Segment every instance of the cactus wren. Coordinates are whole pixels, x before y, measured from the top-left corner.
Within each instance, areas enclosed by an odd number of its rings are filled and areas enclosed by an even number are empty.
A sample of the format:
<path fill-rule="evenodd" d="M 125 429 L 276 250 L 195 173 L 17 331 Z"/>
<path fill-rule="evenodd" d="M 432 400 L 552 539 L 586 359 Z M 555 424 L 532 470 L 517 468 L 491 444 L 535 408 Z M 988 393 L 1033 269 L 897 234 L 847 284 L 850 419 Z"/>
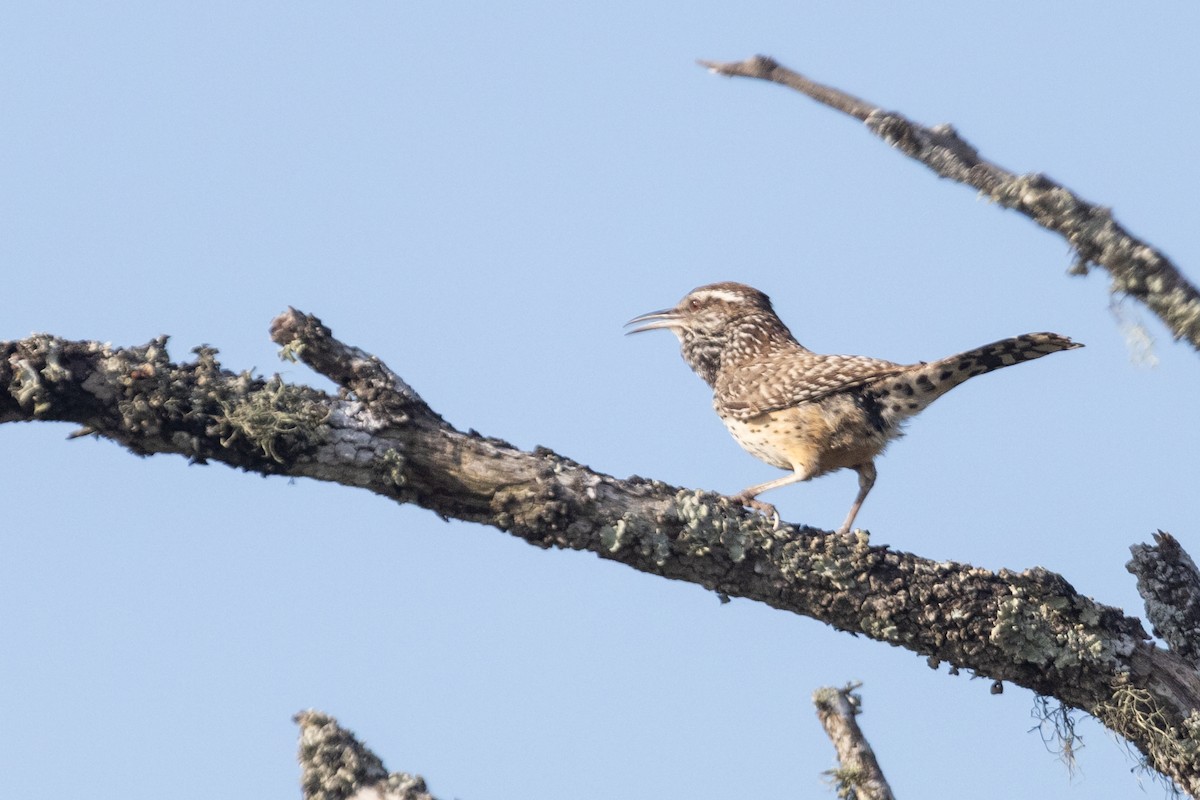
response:
<path fill-rule="evenodd" d="M 684 360 L 713 389 L 715 410 L 740 446 L 770 465 L 793 471 L 790 475 L 745 489 L 735 500 L 779 519 L 773 506 L 754 499 L 763 492 L 848 467 L 859 474 L 859 491 L 838 533 L 848 532 L 877 475 L 874 461 L 892 440 L 902 435 L 901 425 L 946 392 L 976 375 L 1082 345 L 1054 333 L 1033 333 L 1006 339 L 929 363 L 902 365 L 868 357 L 817 354 L 800 345 L 774 311 L 767 295 L 742 283 L 724 282 L 696 288 L 673 308 L 640 315 L 626 324 L 638 326 L 628 333 L 667 328 L 679 337 Z"/>

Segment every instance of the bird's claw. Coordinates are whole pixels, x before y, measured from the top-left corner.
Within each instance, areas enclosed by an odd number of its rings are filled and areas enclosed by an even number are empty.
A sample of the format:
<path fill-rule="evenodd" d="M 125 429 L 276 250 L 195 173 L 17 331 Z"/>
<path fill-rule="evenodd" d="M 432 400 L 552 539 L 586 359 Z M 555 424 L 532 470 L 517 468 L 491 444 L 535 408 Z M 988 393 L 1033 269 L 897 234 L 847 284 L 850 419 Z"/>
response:
<path fill-rule="evenodd" d="M 782 526 L 780 515 L 774 505 L 756 499 L 752 496 L 739 495 L 733 498 L 736 502 L 745 507 L 750 508 L 763 514 L 771 520 L 774 530 L 779 530 Z"/>

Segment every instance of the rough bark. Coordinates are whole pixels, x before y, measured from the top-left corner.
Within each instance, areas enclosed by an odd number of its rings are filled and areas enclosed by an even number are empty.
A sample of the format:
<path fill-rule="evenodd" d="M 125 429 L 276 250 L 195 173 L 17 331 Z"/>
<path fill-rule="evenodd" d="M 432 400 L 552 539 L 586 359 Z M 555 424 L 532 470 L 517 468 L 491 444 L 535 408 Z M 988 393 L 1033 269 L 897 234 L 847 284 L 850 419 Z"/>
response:
<path fill-rule="evenodd" d="M 1113 217 L 1111 209 L 1088 202 L 1041 173 L 1017 174 L 986 160 L 948 124 L 927 127 L 830 86 L 817 83 L 762 55 L 739 62 L 698 62 L 720 75 L 757 78 L 784 85 L 864 122 L 869 130 L 903 153 L 927 166 L 940 176 L 969 185 L 997 204 L 1020 212 L 1043 227 L 1063 236 L 1076 253 L 1075 274 L 1085 274 L 1092 264 L 1109 272 L 1112 291 L 1136 298 L 1160 318 L 1178 339 L 1184 339 L 1200 351 L 1200 293 L 1162 252 L 1126 231 Z"/>
<path fill-rule="evenodd" d="M 818 718 L 834 746 L 840 767 L 830 772 L 836 783 L 837 796 L 846 800 L 894 800 L 894 796 L 871 747 L 855 719 L 861 710 L 861 697 L 853 693 L 858 685 L 852 684 L 842 688 L 824 687 L 813 693 Z"/>
<path fill-rule="evenodd" d="M 1148 618 L 1151 623 L 1154 634 L 1164 640 L 1173 651 L 1189 661 L 1195 667 L 1200 667 L 1200 574 L 1195 563 L 1175 538 L 1168 533 L 1160 531 L 1154 535 L 1155 545 L 1140 544 L 1131 546 L 1132 557 L 1126 568 L 1137 577 L 1138 590 L 1146 604 Z"/>
<path fill-rule="evenodd" d="M 309 710 L 297 714 L 294 718 L 300 728 L 298 759 L 301 767 L 301 787 L 305 800 L 436 800 L 426 789 L 425 782 L 421 777 L 404 773 L 387 773 L 379 757 L 359 741 L 351 731 L 341 728 L 334 718 L 319 711 Z"/>
<path fill-rule="evenodd" d="M 0 344 L 0 422 L 58 420 L 84 425 L 78 433 L 106 437 L 141 455 L 175 452 L 196 462 L 217 461 L 252 472 L 307 477 L 361 488 L 450 517 L 490 525 L 542 548 L 585 550 L 651 574 L 695 583 L 723 595 L 749 598 L 922 654 L 933 667 L 943 661 L 997 681 L 1011 682 L 1090 713 L 1133 743 L 1152 765 L 1195 796 L 1200 794 L 1200 680 L 1190 660 L 1150 643 L 1139 621 L 1081 595 L 1062 577 L 1040 568 L 995 573 L 965 564 L 934 561 L 873 544 L 863 531 L 840 536 L 803 526 L 776 527 L 721 495 L 636 477 L 617 480 L 543 448 L 526 453 L 502 441 L 451 427 L 379 359 L 339 342 L 316 318 L 290 309 L 274 321 L 271 334 L 287 358 L 297 358 L 344 387 L 338 395 L 221 368 L 212 348 L 197 348 L 194 362 L 171 363 L 162 337 L 142 347 L 125 348 L 42 335 Z"/>

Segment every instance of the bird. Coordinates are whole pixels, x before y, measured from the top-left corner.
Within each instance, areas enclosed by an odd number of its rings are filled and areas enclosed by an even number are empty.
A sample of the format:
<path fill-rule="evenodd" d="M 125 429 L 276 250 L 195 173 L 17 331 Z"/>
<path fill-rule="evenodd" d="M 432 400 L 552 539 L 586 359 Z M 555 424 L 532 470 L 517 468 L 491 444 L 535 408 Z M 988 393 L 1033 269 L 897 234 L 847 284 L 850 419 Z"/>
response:
<path fill-rule="evenodd" d="M 678 337 L 684 362 L 712 388 L 714 409 L 738 444 L 752 455 L 791 474 L 750 487 L 732 497 L 735 502 L 769 515 L 778 528 L 779 516 L 773 505 L 756 499 L 763 492 L 812 479 L 840 469 L 852 469 L 858 473 L 859 490 L 838 534 L 848 533 L 877 478 L 876 460 L 891 442 L 903 435 L 903 424 L 949 390 L 977 375 L 1083 345 L 1057 333 L 1031 333 L 1004 339 L 939 360 L 906 365 L 864 356 L 819 354 L 802 346 L 775 312 L 768 296 L 758 289 L 736 282 L 721 282 L 694 288 L 675 307 L 643 314 L 627 322 L 630 334 L 666 328 Z"/>

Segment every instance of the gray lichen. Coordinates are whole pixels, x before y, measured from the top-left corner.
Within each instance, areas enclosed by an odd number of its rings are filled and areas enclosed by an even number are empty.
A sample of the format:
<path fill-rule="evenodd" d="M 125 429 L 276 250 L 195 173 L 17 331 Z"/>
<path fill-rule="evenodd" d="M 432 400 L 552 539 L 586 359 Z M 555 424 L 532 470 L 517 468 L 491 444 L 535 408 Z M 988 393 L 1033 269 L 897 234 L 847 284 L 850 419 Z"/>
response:
<path fill-rule="evenodd" d="M 743 514 L 730 505 L 729 501 L 721 496 L 699 490 L 684 489 L 675 494 L 674 513 L 685 527 L 677 542 L 687 556 L 705 557 L 720 548 L 734 564 L 740 563 L 745 557 L 752 536 Z M 764 525 L 769 526 L 764 519 Z"/>
<path fill-rule="evenodd" d="M 868 565 L 864 560 L 870 549 L 869 533 L 860 530 L 849 534 L 822 536 L 808 552 L 806 570 L 811 576 L 818 577 L 828 582 L 831 587 L 838 590 L 849 590 L 858 586 L 865 580 Z"/>
<path fill-rule="evenodd" d="M 1087 664 L 1119 670 L 1123 664 L 1121 657 L 1132 651 L 1132 643 L 1113 640 L 1098 626 L 1099 614 L 1089 607 L 1079 609 L 1078 622 L 1068 622 L 1066 613 L 1072 606 L 1071 598 L 1055 595 L 1032 596 L 1022 586 L 1010 586 L 1011 596 L 1000 602 L 989 638 L 1015 660 L 1053 669 L 1065 669 Z"/>
<path fill-rule="evenodd" d="M 41 377 L 27 359 L 19 359 L 14 362 L 15 373 L 13 381 L 14 387 L 13 396 L 21 407 L 26 408 L 32 407 L 35 416 L 40 416 L 50 409 L 50 404 L 46 399 L 46 389 L 42 382 Z"/>
<path fill-rule="evenodd" d="M 408 481 L 405 471 L 407 464 L 405 457 L 393 448 L 388 448 L 377 460 L 377 469 L 388 477 L 395 486 L 402 487 L 406 485 Z"/>
<path fill-rule="evenodd" d="M 664 531 L 636 514 L 627 513 L 611 525 L 601 527 L 599 533 L 601 544 L 610 553 L 615 553 L 627 548 L 636 548 L 640 555 L 649 559 L 657 566 L 661 567 L 666 564 L 671 554 L 671 541 Z"/>
<path fill-rule="evenodd" d="M 30 346 L 24 357 L 14 359 L 12 366 L 14 370 L 12 394 L 22 408 L 31 408 L 34 416 L 43 416 L 52 409 L 52 387 L 56 384 L 68 382 L 72 379 L 71 371 L 62 364 L 62 342 L 54 337 L 42 335 L 29 338 Z"/>

